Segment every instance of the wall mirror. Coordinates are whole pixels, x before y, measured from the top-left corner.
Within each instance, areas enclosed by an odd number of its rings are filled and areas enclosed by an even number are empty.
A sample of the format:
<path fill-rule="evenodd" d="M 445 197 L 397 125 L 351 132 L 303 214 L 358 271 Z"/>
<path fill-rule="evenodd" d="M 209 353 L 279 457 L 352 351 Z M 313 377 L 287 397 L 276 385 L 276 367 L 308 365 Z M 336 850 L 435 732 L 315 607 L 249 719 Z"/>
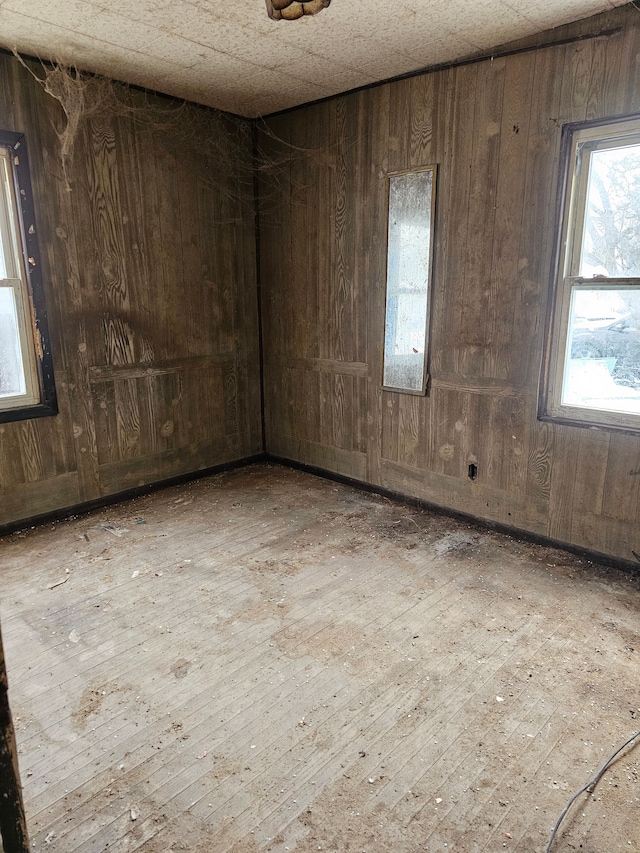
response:
<path fill-rule="evenodd" d="M 383 374 L 383 388 L 415 394 L 425 394 L 428 380 L 427 370 L 428 336 L 436 180 L 436 166 L 430 166 L 417 170 L 390 175 L 388 179 L 388 230 L 386 299 Z"/>

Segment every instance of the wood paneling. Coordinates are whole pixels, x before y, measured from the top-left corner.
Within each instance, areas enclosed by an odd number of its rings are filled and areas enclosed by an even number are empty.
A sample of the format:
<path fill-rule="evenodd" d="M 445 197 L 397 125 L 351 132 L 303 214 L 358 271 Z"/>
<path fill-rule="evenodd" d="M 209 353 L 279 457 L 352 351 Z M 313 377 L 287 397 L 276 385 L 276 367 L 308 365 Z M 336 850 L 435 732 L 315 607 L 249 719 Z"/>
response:
<path fill-rule="evenodd" d="M 640 109 L 637 57 L 640 53 L 640 15 L 628 7 L 555 30 L 550 42 L 621 26 L 623 32 L 452 68 L 341 97 L 279 116 L 267 124 L 272 134 L 266 145 L 271 161 L 262 173 L 261 190 L 275 204 L 262 216 L 265 355 L 267 450 L 458 510 L 626 559 L 640 549 L 640 534 L 633 531 L 639 517 L 640 438 L 541 423 L 536 416 L 554 238 L 561 130 L 565 122 L 620 115 Z M 439 165 L 430 358 L 431 386 L 425 399 L 380 390 L 386 257 L 386 177 L 390 171 L 433 164 Z M 294 165 L 287 174 L 272 165 L 288 151 Z M 478 466 L 478 480 L 467 478 L 471 461 Z M 359 431 L 360 439 L 348 442 L 349 430 Z"/>
<path fill-rule="evenodd" d="M 554 41 L 621 26 L 621 33 L 456 67 L 355 93 L 271 118 L 258 137 L 266 161 L 260 172 L 266 450 L 461 511 L 629 560 L 640 515 L 639 437 L 540 423 L 536 415 L 554 237 L 562 123 L 639 111 L 640 16 L 630 7 L 554 30 Z M 142 119 L 149 102 L 132 94 L 134 110 L 124 115 L 96 117 L 81 127 L 66 188 L 58 151 L 63 112 L 16 60 L 0 58 L 0 114 L 3 127 L 27 133 L 60 405 L 58 417 L 0 425 L 0 525 L 257 453 L 261 448 L 259 364 L 251 174 L 252 154 L 248 124 L 192 107 L 157 127 Z M 433 164 L 439 165 L 430 345 L 430 390 L 425 399 L 380 390 L 386 255 L 388 172 Z M 479 467 L 475 483 L 467 477 L 471 461 Z M 158 97 L 153 106 L 166 111 L 167 102 Z"/>
<path fill-rule="evenodd" d="M 130 108 L 122 115 L 98 115 L 81 125 L 69 171 L 70 192 L 63 181 L 58 134 L 64 124 L 62 111 L 14 58 L 0 55 L 0 125 L 26 134 L 29 150 L 60 408 L 58 417 L 0 425 L 0 524 L 10 523 L 145 484 L 249 456 L 261 450 L 251 133 L 248 123 L 192 106 L 171 113 L 169 100 L 130 93 Z"/>

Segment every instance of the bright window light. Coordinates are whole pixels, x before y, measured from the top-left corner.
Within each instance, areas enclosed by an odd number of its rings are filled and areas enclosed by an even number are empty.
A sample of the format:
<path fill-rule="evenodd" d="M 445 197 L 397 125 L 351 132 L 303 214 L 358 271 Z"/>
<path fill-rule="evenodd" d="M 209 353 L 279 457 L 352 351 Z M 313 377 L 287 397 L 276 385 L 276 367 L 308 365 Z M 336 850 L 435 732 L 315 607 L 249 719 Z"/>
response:
<path fill-rule="evenodd" d="M 571 133 L 569 152 L 568 196 L 563 226 L 562 249 L 547 386 L 546 415 L 551 418 L 594 426 L 640 430 L 640 121 L 628 121 L 574 129 Z"/>
<path fill-rule="evenodd" d="M 0 422 L 14 421 L 57 414 L 55 387 L 41 272 L 27 151 L 23 134 L 0 130 Z"/>

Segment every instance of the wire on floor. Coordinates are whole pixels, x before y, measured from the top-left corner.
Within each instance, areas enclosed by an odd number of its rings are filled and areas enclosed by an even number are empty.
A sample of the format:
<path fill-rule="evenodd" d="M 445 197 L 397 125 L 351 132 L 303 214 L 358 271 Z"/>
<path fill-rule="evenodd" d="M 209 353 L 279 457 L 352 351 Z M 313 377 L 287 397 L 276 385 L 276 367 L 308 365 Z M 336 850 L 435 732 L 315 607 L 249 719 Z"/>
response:
<path fill-rule="evenodd" d="M 545 851 L 545 853 L 549 853 L 560 824 L 575 801 L 583 792 L 587 792 L 591 793 L 600 779 L 617 755 L 640 735 L 640 730 L 633 734 L 618 748 L 614 751 L 590 780 L 572 796 L 555 824 Z"/>

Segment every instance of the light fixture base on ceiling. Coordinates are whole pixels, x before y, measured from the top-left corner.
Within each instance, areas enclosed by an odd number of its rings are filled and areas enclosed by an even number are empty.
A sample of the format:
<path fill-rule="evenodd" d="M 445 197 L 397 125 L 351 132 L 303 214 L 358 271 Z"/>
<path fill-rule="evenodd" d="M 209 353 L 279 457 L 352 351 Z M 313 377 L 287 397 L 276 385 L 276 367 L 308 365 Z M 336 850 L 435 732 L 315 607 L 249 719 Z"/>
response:
<path fill-rule="evenodd" d="M 266 0 L 266 6 L 269 17 L 273 20 L 294 20 L 307 15 L 314 15 L 326 8 L 330 5 L 331 0 L 308 0 L 308 2 L 300 2 L 300 0 Z"/>

